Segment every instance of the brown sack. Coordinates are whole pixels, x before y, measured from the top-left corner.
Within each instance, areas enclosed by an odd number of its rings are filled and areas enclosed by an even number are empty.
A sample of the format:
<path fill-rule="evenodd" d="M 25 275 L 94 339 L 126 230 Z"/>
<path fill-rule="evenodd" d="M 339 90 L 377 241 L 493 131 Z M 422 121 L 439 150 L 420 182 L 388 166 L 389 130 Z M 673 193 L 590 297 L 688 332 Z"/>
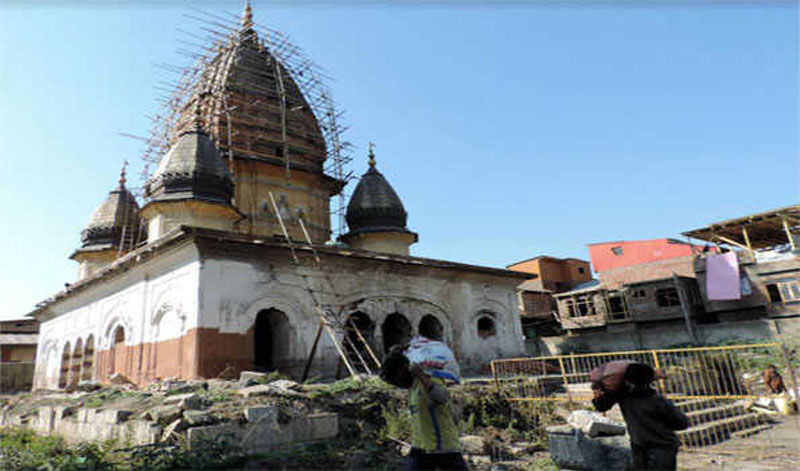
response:
<path fill-rule="evenodd" d="M 620 390 L 625 380 L 625 374 L 629 365 L 637 362 L 630 360 L 619 360 L 605 363 L 591 371 L 590 376 L 590 380 L 592 384 L 592 389 L 601 390 L 607 392 L 616 392 Z"/>

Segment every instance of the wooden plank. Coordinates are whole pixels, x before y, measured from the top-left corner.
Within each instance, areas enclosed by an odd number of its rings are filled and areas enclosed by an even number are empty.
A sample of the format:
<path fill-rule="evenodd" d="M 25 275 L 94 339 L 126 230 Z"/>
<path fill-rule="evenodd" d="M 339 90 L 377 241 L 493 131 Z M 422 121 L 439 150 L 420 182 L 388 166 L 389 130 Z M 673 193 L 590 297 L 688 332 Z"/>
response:
<path fill-rule="evenodd" d="M 715 234 L 714 237 L 727 244 L 736 246 L 737 247 L 747 250 L 749 250 L 748 247 L 738 242 L 732 240 L 723 236 L 722 236 Z"/>
<path fill-rule="evenodd" d="M 323 324 L 324 320 L 320 318 L 320 323 L 316 333 L 316 335 L 303 373 L 301 382 L 305 382 L 308 376 L 313 359 L 323 330 Z"/>
<path fill-rule="evenodd" d="M 796 250 L 796 246 L 793 235 L 790 230 L 786 217 L 781 217 L 783 227 L 789 240 L 790 245 L 792 250 Z"/>

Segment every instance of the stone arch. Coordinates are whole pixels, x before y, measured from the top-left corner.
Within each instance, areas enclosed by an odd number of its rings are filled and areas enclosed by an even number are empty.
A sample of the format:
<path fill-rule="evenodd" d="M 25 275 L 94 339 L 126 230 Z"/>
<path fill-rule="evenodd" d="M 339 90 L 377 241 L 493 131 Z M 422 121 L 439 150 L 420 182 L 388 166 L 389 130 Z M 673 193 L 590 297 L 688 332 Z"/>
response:
<path fill-rule="evenodd" d="M 75 343 L 75 344 L 71 358 L 68 384 L 72 386 L 77 386 L 81 376 L 81 369 L 83 362 L 83 340 L 79 337 Z"/>
<path fill-rule="evenodd" d="M 345 337 L 344 346 L 348 353 L 360 355 L 363 360 L 369 363 L 371 355 L 364 343 L 365 341 L 374 355 L 375 349 L 375 324 L 369 316 L 360 311 L 356 311 L 349 314 L 345 321 Z"/>
<path fill-rule="evenodd" d="M 34 384 L 34 389 L 45 388 L 57 388 L 60 372 L 61 351 L 59 349 L 58 341 L 50 336 L 48 331 L 42 334 L 42 339 L 37 348 Z"/>
<path fill-rule="evenodd" d="M 122 327 L 125 334 L 125 341 L 130 344 L 134 331 L 133 326 L 128 316 L 120 315 L 110 316 L 105 325 L 102 331 L 102 345 L 105 349 L 109 349 L 115 347 L 115 340 L 114 333 L 118 327 Z"/>
<path fill-rule="evenodd" d="M 227 325 L 224 331 L 229 332 L 233 331 L 244 334 L 254 327 L 258 313 L 265 310 L 271 309 L 275 309 L 284 313 L 291 322 L 297 322 L 301 317 L 301 313 L 307 312 L 311 312 L 311 307 L 306 308 L 292 296 L 287 294 L 278 293 L 265 297 L 261 298 L 255 301 L 247 307 L 242 315 L 238 316 L 236 325 Z M 292 344 L 296 344 L 296 339 L 293 339 Z"/>
<path fill-rule="evenodd" d="M 382 333 L 383 349 L 384 353 L 388 352 L 392 346 L 406 343 L 413 337 L 413 327 L 411 323 L 405 315 L 398 313 L 392 313 L 386 317 L 382 325 Z"/>
<path fill-rule="evenodd" d="M 90 334 L 87 338 L 83 353 L 83 363 L 81 369 L 81 374 L 80 381 L 90 381 L 95 377 L 94 366 L 94 335 Z"/>
<path fill-rule="evenodd" d="M 58 388 L 62 389 L 66 387 L 69 381 L 70 362 L 71 352 L 71 346 L 68 340 L 64 345 L 63 351 L 61 359 L 61 363 L 58 382 Z"/>
<path fill-rule="evenodd" d="M 110 349 L 109 362 L 109 375 L 116 373 L 122 373 L 126 370 L 127 356 L 128 353 L 126 345 L 126 331 L 123 325 L 117 325 L 112 334 L 111 340 L 112 342 Z"/>
<path fill-rule="evenodd" d="M 434 340 L 442 341 L 443 339 L 444 329 L 442 324 L 436 316 L 432 314 L 427 314 L 423 316 L 418 325 L 418 333 L 422 336 Z"/>
<path fill-rule="evenodd" d="M 413 326 L 418 325 L 425 316 L 430 315 L 434 316 L 442 325 L 442 340 L 456 350 L 458 346 L 453 343 L 458 341 L 454 331 L 454 323 L 449 313 L 442 307 L 426 299 L 427 296 L 413 297 L 398 295 L 383 295 L 353 299 L 355 295 L 350 295 L 346 299 L 350 300 L 345 306 L 348 313 L 359 311 L 367 315 L 378 325 L 384 325 L 390 315 L 399 314 L 405 317 Z M 382 350 L 386 343 L 382 337 L 375 342 Z M 410 334 L 415 335 L 413 327 Z"/>
<path fill-rule="evenodd" d="M 253 332 L 253 353 L 254 363 L 253 368 L 257 371 L 274 371 L 286 366 L 291 358 L 292 348 L 293 328 L 287 316 L 283 311 L 273 308 L 269 308 L 259 311 L 256 315 Z"/>
<path fill-rule="evenodd" d="M 470 328 L 478 338 L 490 339 L 491 338 L 501 338 L 507 332 L 509 319 L 508 309 L 500 303 L 492 300 L 485 300 L 473 311 L 473 315 L 470 318 Z M 480 322 L 482 329 L 486 333 L 481 336 L 478 332 L 478 325 Z M 509 320 L 514 322 L 514 319 Z"/>
<path fill-rule="evenodd" d="M 184 334 L 186 317 L 180 306 L 170 301 L 164 301 L 155 309 L 151 318 L 151 325 L 153 326 L 152 339 L 155 342 L 181 337 Z"/>

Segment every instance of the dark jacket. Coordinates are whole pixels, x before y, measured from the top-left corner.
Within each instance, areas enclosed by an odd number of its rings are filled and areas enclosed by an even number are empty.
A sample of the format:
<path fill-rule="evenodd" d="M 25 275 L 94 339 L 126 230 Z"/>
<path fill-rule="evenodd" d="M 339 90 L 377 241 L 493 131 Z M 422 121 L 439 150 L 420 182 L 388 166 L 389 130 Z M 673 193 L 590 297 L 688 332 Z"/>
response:
<path fill-rule="evenodd" d="M 687 416 L 672 404 L 672 402 L 656 393 L 653 388 L 647 386 L 634 388 L 622 393 L 614 395 L 606 394 L 594 400 L 593 403 L 598 411 L 604 412 L 612 407 L 615 403 L 619 403 L 624 418 L 628 429 L 632 446 L 675 447 L 679 446 L 679 440 L 674 431 L 686 429 L 689 425 L 689 420 Z"/>

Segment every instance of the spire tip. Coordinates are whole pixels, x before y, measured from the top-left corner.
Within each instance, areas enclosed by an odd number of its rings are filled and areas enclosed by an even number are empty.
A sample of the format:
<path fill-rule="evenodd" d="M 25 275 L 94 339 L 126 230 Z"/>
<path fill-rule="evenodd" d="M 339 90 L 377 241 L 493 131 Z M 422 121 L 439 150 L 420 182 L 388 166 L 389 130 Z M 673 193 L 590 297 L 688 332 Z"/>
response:
<path fill-rule="evenodd" d="M 368 146 L 369 150 L 368 156 L 369 158 L 368 162 L 370 167 L 371 168 L 375 168 L 376 162 L 374 152 L 375 143 L 369 142 Z"/>

